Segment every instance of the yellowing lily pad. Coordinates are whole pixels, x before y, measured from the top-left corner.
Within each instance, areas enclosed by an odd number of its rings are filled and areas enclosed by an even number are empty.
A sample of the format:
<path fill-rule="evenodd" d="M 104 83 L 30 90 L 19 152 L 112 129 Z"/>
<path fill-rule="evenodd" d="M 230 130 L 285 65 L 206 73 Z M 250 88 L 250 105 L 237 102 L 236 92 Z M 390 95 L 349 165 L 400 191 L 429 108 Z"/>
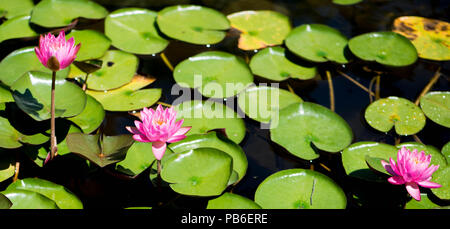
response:
<path fill-rule="evenodd" d="M 439 92 L 438 90 L 434 92 L 427 93 L 427 94 L 420 98 L 420 106 L 427 117 L 433 121 L 445 127 L 450 128 L 450 92 L 446 91 Z"/>
<path fill-rule="evenodd" d="M 396 133 L 400 135 L 413 135 L 420 131 L 425 125 L 426 119 L 421 109 L 409 100 L 393 96 L 391 96 L 386 98 L 380 99 L 374 102 L 368 106 L 365 112 L 365 119 L 371 127 L 382 132 L 388 132 L 394 125 Z"/>
<path fill-rule="evenodd" d="M 103 34 L 94 30 L 72 30 L 67 36 L 67 40 L 74 36 L 75 44 L 81 44 L 79 51 L 77 54 L 76 61 L 81 61 L 93 59 L 101 58 L 110 47 L 111 41 Z"/>
<path fill-rule="evenodd" d="M 10 19 L 6 21 L 2 24 L 0 26 L 0 42 L 4 42 L 2 41 L 12 39 L 18 38 L 22 38 L 38 36 L 38 35 L 34 30 L 33 31 L 29 25 L 29 21 L 30 17 L 29 15 L 21 15 L 23 16 L 18 16 Z"/>
<path fill-rule="evenodd" d="M 264 10 L 265 11 L 243 11 L 231 14 L 227 16 L 230 21 L 232 27 L 240 31 L 241 33 L 239 40 L 238 47 L 244 50 L 251 50 L 264 48 L 268 46 L 281 45 L 291 29 L 291 25 L 288 17 L 287 16 L 277 12 Z"/>
<path fill-rule="evenodd" d="M 149 78 L 138 75 L 133 77 L 131 82 L 119 88 L 108 91 L 99 91 L 87 90 L 86 93 L 94 98 L 101 103 L 104 109 L 110 111 L 128 111 L 141 109 L 145 107 L 149 107 L 158 101 L 161 96 L 161 89 L 159 88 L 145 89 L 139 90 L 145 87 L 154 82 L 155 78 Z"/>
<path fill-rule="evenodd" d="M 394 20 L 393 31 L 404 36 L 410 40 L 417 50 L 419 57 L 427 59 L 442 61 L 450 60 L 450 23 L 438 20 L 415 16 L 402 16 Z"/>
<path fill-rule="evenodd" d="M 208 201 L 207 209 L 261 209 L 261 207 L 253 201 L 249 199 L 239 195 L 231 193 L 225 193 L 219 197 L 212 199 Z"/>

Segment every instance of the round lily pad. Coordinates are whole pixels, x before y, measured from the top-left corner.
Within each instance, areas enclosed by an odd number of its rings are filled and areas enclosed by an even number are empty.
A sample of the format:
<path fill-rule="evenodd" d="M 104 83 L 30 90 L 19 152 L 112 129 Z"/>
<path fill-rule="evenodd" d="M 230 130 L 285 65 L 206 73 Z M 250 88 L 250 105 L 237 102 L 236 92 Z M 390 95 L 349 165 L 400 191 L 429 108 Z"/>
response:
<path fill-rule="evenodd" d="M 227 154 L 219 150 L 211 148 L 198 148 L 180 153 L 172 154 L 164 163 L 164 168 L 161 173 L 162 179 L 170 184 L 170 187 L 176 192 L 184 195 L 203 196 L 209 196 L 220 195 L 226 187 L 232 170 L 232 158 Z"/>
<path fill-rule="evenodd" d="M 235 183 L 239 181 L 243 178 L 246 173 L 248 165 L 247 157 L 245 153 L 239 145 L 214 131 L 206 134 L 199 134 L 191 135 L 181 141 L 173 143 L 169 145 L 170 149 L 176 153 L 180 153 L 188 150 L 200 148 L 214 148 L 222 151 L 226 153 L 232 157 L 233 161 L 233 171 L 237 173 L 238 179 L 230 183 Z"/>
<path fill-rule="evenodd" d="M 23 190 L 32 191 L 41 194 L 54 201 L 60 209 L 82 209 L 83 205 L 81 201 L 74 194 L 64 187 L 49 181 L 37 178 L 24 178 L 26 179 L 16 181 L 7 187 L 6 191 Z"/>
<path fill-rule="evenodd" d="M 450 92 L 446 91 L 436 91 L 428 93 L 420 98 L 420 106 L 427 117 L 433 121 L 445 127 L 450 128 Z"/>
<path fill-rule="evenodd" d="M 51 111 L 51 90 L 52 78 L 51 74 L 33 71 L 25 74 L 12 85 L 13 96 L 17 106 L 34 119 L 38 121 L 46 120 L 51 118 L 50 109 Z M 55 86 L 55 117 L 71 117 L 80 114 L 83 110 L 86 104 L 86 94 L 75 84 L 64 79 L 56 79 Z"/>
<path fill-rule="evenodd" d="M 103 34 L 94 30 L 72 30 L 67 36 L 67 40 L 73 36 L 76 44 L 82 43 L 81 44 L 79 51 L 77 54 L 76 61 L 83 61 L 85 60 L 101 58 L 110 47 L 111 41 Z"/>
<path fill-rule="evenodd" d="M 249 199 L 239 195 L 231 193 L 224 193 L 224 194 L 217 198 L 209 200 L 208 202 L 207 209 L 261 209 L 261 207 L 253 201 Z"/>
<path fill-rule="evenodd" d="M 235 95 L 244 89 L 253 82 L 253 75 L 245 62 L 241 58 L 225 52 L 219 51 L 207 51 L 186 59 L 177 65 L 174 70 L 174 78 L 177 83 L 184 87 L 197 88 L 201 94 L 207 97 L 220 98 L 230 97 Z"/>
<path fill-rule="evenodd" d="M 403 208 L 408 209 L 432 209 L 440 206 L 436 204 L 431 201 L 428 197 L 426 193 L 421 193 L 421 200 L 419 201 L 412 199 L 406 203 L 405 207 Z"/>
<path fill-rule="evenodd" d="M 265 123 L 269 123 L 272 118 L 274 122 L 277 122 L 279 110 L 284 108 L 291 104 L 303 102 L 303 100 L 295 94 L 285 90 L 273 87 L 259 86 L 247 88 L 247 89 L 238 95 L 238 105 L 240 109 L 244 111 L 247 116 L 257 121 Z"/>
<path fill-rule="evenodd" d="M 289 19 L 286 15 L 273 11 L 263 10 L 261 11 L 243 11 L 231 14 L 227 16 L 231 24 L 231 27 L 236 29 L 241 32 L 238 45 L 239 48 L 245 50 L 251 50 L 264 48 L 268 46 L 281 45 L 291 30 L 291 25 Z"/>
<path fill-rule="evenodd" d="M 413 44 L 405 37 L 393 32 L 385 31 L 383 32 L 375 32 L 363 34 L 352 38 L 349 42 L 349 47 L 352 52 L 353 53 L 360 58 L 367 61 L 375 61 L 383 65 L 399 67 L 402 66 L 407 66 L 413 64 L 417 59 L 417 52 Z"/>
<path fill-rule="evenodd" d="M 443 147 L 441 151 L 441 152 L 444 156 L 445 158 L 446 156 L 447 164 L 450 164 L 450 141 L 446 143 Z"/>
<path fill-rule="evenodd" d="M 438 169 L 432 176 L 432 181 L 442 185 L 442 187 L 438 188 L 431 189 L 434 195 L 436 195 L 438 198 L 446 200 L 450 200 L 450 166 L 446 166 L 448 167 L 443 167 Z"/>
<path fill-rule="evenodd" d="M 0 0 L 0 13 L 1 13 L 8 19 L 14 18 L 14 17 L 22 15 L 29 15 L 31 12 L 34 6 L 33 0 Z"/>
<path fill-rule="evenodd" d="M 395 19 L 393 25 L 393 31 L 404 36 L 410 40 L 417 50 L 419 57 L 427 59 L 442 61 L 450 60 L 450 37 L 449 33 L 450 23 L 438 20 L 415 16 L 403 16 Z"/>
<path fill-rule="evenodd" d="M 96 99 L 89 95 L 87 95 L 87 98 L 86 105 L 83 111 L 79 114 L 78 115 L 67 119 L 74 123 L 82 129 L 84 133 L 90 133 L 97 129 L 101 124 L 103 121 L 105 116 L 105 112 L 101 104 Z"/>
<path fill-rule="evenodd" d="M 430 164 L 438 165 L 442 168 L 447 166 L 447 162 L 445 157 L 438 149 L 431 145 L 425 145 L 420 143 L 414 142 L 407 142 L 397 145 L 396 144 L 397 149 L 401 149 L 402 147 L 406 147 L 407 149 L 412 151 L 413 150 L 417 148 L 418 152 L 424 151 L 426 155 L 431 155 L 431 160 Z"/>
<path fill-rule="evenodd" d="M 34 7 L 31 16 L 31 22 L 41 26 L 49 28 L 54 27 L 62 27 L 71 24 L 74 19 L 78 18 L 97 19 L 101 19 L 107 16 L 108 11 L 100 5 L 92 1 L 86 0 L 42 0 Z"/>
<path fill-rule="evenodd" d="M 292 104 L 279 111 L 279 119 L 278 123 L 272 121 L 270 128 L 271 140 L 285 148 L 292 154 L 306 160 L 312 160 L 318 158 L 319 154 L 313 148 L 311 144 L 321 150 L 334 153 L 343 149 L 349 145 L 354 137 L 351 129 L 345 120 L 335 113 L 327 108 L 320 105 L 308 102 Z"/>
<path fill-rule="evenodd" d="M 382 132 L 387 132 L 395 126 L 396 133 L 400 135 L 413 135 L 420 131 L 425 125 L 426 119 L 421 109 L 409 100 L 393 96 L 391 96 L 386 98 L 380 99 L 374 102 L 368 106 L 365 112 L 365 118 L 369 125 L 375 129 Z"/>
<path fill-rule="evenodd" d="M 10 19 L 6 21 L 2 24 L 0 26 L 0 42 L 2 42 L 6 40 L 18 38 L 22 38 L 38 36 L 38 35 L 35 31 L 30 28 L 29 23 L 30 16 L 28 15 L 21 15 L 23 16 L 18 16 Z"/>
<path fill-rule="evenodd" d="M 390 157 L 396 160 L 397 156 L 398 149 L 394 146 L 382 143 L 372 142 L 359 142 L 351 145 L 347 148 L 342 151 L 342 162 L 346 173 L 350 176 L 372 181 L 385 181 L 385 179 L 382 179 L 369 168 L 366 162 L 366 157 L 379 158 L 383 160 L 388 162 Z"/>
<path fill-rule="evenodd" d="M 208 100 L 208 101 L 191 100 L 193 101 L 186 101 L 178 105 L 174 106 L 174 110 L 177 111 L 177 119 L 184 119 L 183 126 L 191 126 L 191 128 L 187 135 L 198 134 L 204 134 L 211 130 L 218 129 L 225 129 L 226 134 L 229 139 L 238 144 L 242 141 L 245 136 L 246 131 L 244 122 L 234 110 L 222 104 Z"/>
<path fill-rule="evenodd" d="M 172 38 L 195 44 L 215 44 L 221 42 L 226 35 L 226 31 L 230 26 L 228 19 L 220 12 L 210 8 L 193 5 L 176 5 L 174 6 L 170 6 L 165 8 L 158 13 L 157 19 L 157 23 L 161 31 L 166 35 Z"/>
<path fill-rule="evenodd" d="M 160 52 L 166 48 L 169 42 L 160 36 L 156 27 L 156 19 L 157 13 L 146 9 L 134 8 L 126 8 L 117 10 L 108 15 L 105 21 L 105 33 L 112 41 L 112 45 L 124 51 L 140 54 L 152 54 Z"/>
<path fill-rule="evenodd" d="M 287 37 L 285 42 L 288 49 L 297 55 L 308 60 L 315 62 L 324 62 L 331 61 L 343 64 L 348 62 L 344 52 L 348 41 L 346 37 L 337 30 L 328 26 L 319 24 L 305 24 L 293 29 Z"/>
<path fill-rule="evenodd" d="M 25 135 L 16 130 L 15 128 L 11 126 L 10 122 L 6 118 L 0 117 L 0 147 L 3 148 L 7 148 L 11 149 L 14 148 L 18 148 L 22 146 L 22 143 L 25 143 L 35 145 L 43 144 L 49 140 L 49 137 L 42 134 L 29 135 Z"/>
<path fill-rule="evenodd" d="M 351 5 L 364 1 L 362 0 L 333 0 L 332 2 L 339 5 Z"/>
<path fill-rule="evenodd" d="M 50 73 L 52 72 L 44 66 L 42 64 L 37 57 L 33 47 L 26 47 L 14 51 L 4 58 L 0 63 L 0 81 L 9 86 L 10 86 L 18 79 L 23 75 L 29 71 L 38 71 Z M 68 74 L 70 68 L 67 68 L 57 72 L 57 78 L 64 79 Z"/>
<path fill-rule="evenodd" d="M 281 47 L 270 47 L 262 50 L 252 57 L 249 65 L 252 72 L 256 75 L 272 80 L 277 81 L 281 81 L 290 78 L 300 79 L 305 80 L 314 78 L 317 73 L 316 67 L 311 67 L 298 65 L 293 63 L 285 57 L 285 49 Z"/>
<path fill-rule="evenodd" d="M 99 102 L 100 102 L 104 109 L 108 111 L 128 111 L 141 109 L 145 107 L 149 107 L 158 101 L 162 93 L 160 88 L 145 89 L 139 90 L 145 87 L 152 83 L 155 79 L 144 77 L 145 76 L 135 75 L 129 83 L 119 88 L 104 92 L 100 91 L 87 90 L 86 93 L 91 96 L 95 98 Z"/>
<path fill-rule="evenodd" d="M 280 171 L 267 177 L 258 187 L 255 193 L 255 202 L 260 205 L 263 209 L 345 209 L 347 202 L 345 194 L 341 188 L 330 178 L 318 172 L 302 169 L 289 169 L 287 170 Z"/>
<path fill-rule="evenodd" d="M 54 201 L 47 197 L 37 192 L 30 191 L 26 190 L 22 190 L 9 190 L 1 192 L 13 203 L 10 209 L 59 209 L 57 205 Z"/>

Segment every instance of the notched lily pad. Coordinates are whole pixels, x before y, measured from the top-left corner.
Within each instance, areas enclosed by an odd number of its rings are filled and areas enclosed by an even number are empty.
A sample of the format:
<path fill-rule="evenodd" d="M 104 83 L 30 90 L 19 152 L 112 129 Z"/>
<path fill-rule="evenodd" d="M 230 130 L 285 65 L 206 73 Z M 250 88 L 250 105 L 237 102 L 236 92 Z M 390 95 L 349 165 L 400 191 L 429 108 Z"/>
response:
<path fill-rule="evenodd" d="M 81 61 L 93 59 L 101 58 L 110 47 L 111 41 L 103 34 L 94 30 L 72 30 L 67 36 L 67 40 L 74 36 L 75 44 L 81 44 L 79 51 L 77 54 L 76 61 Z"/>
<path fill-rule="evenodd" d="M 18 38 L 22 38 L 33 37 L 38 36 L 38 35 L 34 30 L 33 31 L 29 25 L 29 21 L 30 17 L 29 15 L 21 15 L 23 16 L 18 16 L 10 19 L 6 21 L 0 25 L 0 43 L 6 40 Z"/>
<path fill-rule="evenodd" d="M 220 197 L 213 199 L 209 200 L 206 209 L 261 209 L 261 207 L 253 201 L 249 199 L 239 195 L 231 193 L 225 193 L 220 196 Z"/>
<path fill-rule="evenodd" d="M 420 106 L 427 117 L 433 121 L 445 127 L 450 128 L 450 92 L 446 91 L 436 91 L 428 93 L 420 98 Z"/>
<path fill-rule="evenodd" d="M 413 135 L 420 131 L 425 125 L 426 119 L 421 109 L 409 100 L 393 96 L 391 96 L 386 98 L 380 99 L 374 102 L 368 106 L 365 112 L 365 118 L 369 125 L 375 129 L 382 132 L 387 132 L 395 126 L 396 133 L 400 135 Z"/>

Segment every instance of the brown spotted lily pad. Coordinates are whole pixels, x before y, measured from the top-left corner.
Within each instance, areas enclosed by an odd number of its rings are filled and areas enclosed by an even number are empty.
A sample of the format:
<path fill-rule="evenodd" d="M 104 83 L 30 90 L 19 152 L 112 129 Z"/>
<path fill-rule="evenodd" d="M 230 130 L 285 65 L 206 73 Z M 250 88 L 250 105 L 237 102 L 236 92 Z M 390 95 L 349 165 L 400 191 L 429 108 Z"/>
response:
<path fill-rule="evenodd" d="M 426 59 L 445 61 L 446 60 L 450 60 L 450 23 L 438 20 L 414 16 L 403 16 L 394 20 L 393 31 L 407 37 L 417 49 L 419 57 Z"/>

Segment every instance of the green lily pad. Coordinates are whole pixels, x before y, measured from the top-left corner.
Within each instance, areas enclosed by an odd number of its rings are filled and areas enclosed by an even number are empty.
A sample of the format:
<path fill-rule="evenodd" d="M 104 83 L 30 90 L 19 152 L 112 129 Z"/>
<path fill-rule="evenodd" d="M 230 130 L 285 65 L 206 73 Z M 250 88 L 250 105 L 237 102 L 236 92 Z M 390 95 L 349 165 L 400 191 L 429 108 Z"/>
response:
<path fill-rule="evenodd" d="M 0 86 L 0 103 L 14 102 L 14 100 L 10 91 L 9 90 L 4 88 Z"/>
<path fill-rule="evenodd" d="M 160 88 L 145 89 L 139 90 L 145 87 L 152 83 L 156 79 L 148 78 L 143 76 L 137 75 L 133 77 L 131 82 L 119 88 L 115 89 L 105 92 L 89 90 L 86 91 L 87 94 L 93 97 L 102 104 L 103 108 L 108 111 L 128 111 L 141 109 L 145 107 L 149 107 L 158 101 L 161 96 L 162 92 Z"/>
<path fill-rule="evenodd" d="M 344 51 L 348 41 L 346 37 L 337 30 L 328 26 L 319 24 L 305 24 L 293 29 L 286 39 L 285 43 L 288 49 L 297 55 L 310 61 L 317 62 L 324 62 L 331 61 L 343 64 L 347 63 L 348 61 Z"/>
<path fill-rule="evenodd" d="M 174 70 L 174 80 L 183 87 L 198 88 L 201 94 L 207 97 L 218 98 L 232 97 L 253 83 L 253 75 L 245 62 L 241 58 L 225 52 L 219 51 L 207 51 L 186 59 L 177 65 Z"/>
<path fill-rule="evenodd" d="M 279 110 L 284 108 L 290 105 L 290 104 L 303 102 L 303 100 L 295 94 L 285 90 L 273 87 L 258 86 L 248 88 L 244 91 L 238 95 L 238 105 L 240 109 L 244 111 L 247 116 L 259 122 L 265 123 L 269 123 L 271 119 L 275 122 L 277 122 Z"/>
<path fill-rule="evenodd" d="M 436 91 L 428 93 L 420 98 L 420 106 L 427 117 L 433 121 L 445 127 L 450 128 L 450 92 L 446 91 Z"/>
<path fill-rule="evenodd" d="M 266 178 L 258 187 L 255 193 L 255 202 L 260 205 L 263 209 L 345 209 L 347 202 L 345 194 L 341 188 L 330 178 L 320 173 L 314 171 L 302 169 L 290 169 L 286 170 L 280 171 Z"/>
<path fill-rule="evenodd" d="M 245 50 L 252 50 L 264 48 L 268 46 L 281 45 L 291 30 L 291 25 L 289 19 L 286 15 L 273 11 L 264 10 L 260 11 L 243 11 L 231 14 L 227 16 L 231 24 L 231 27 L 236 29 L 241 32 L 238 45 L 239 48 Z"/>
<path fill-rule="evenodd" d="M 86 105 L 83 111 L 79 114 L 78 115 L 67 119 L 74 123 L 82 129 L 84 133 L 90 133 L 94 131 L 101 125 L 103 121 L 105 116 L 105 112 L 101 104 L 93 97 L 87 94 L 87 98 Z"/>
<path fill-rule="evenodd" d="M 426 155 L 432 154 L 431 155 L 431 164 L 438 165 L 442 168 L 447 166 L 447 162 L 445 156 L 441 154 L 440 150 L 431 145 L 425 145 L 420 143 L 414 142 L 407 142 L 397 145 L 396 144 L 397 149 L 401 149 L 402 147 L 406 147 L 407 149 L 412 151 L 413 150 L 417 148 L 418 152 L 424 151 Z"/>
<path fill-rule="evenodd" d="M 137 142 L 137 140 L 127 151 L 125 159 L 116 164 L 116 169 L 121 172 L 134 177 L 138 175 L 151 166 L 156 159 L 152 151 L 152 143 Z"/>
<path fill-rule="evenodd" d="M 342 162 L 346 173 L 350 176 L 372 181 L 384 181 L 387 179 L 382 179 L 369 168 L 366 162 L 367 157 L 375 158 L 379 158 L 389 163 L 389 158 L 397 159 L 397 153 L 398 149 L 394 146 L 382 143 L 372 142 L 359 142 L 351 145 L 347 148 L 342 151 Z"/>
<path fill-rule="evenodd" d="M 300 79 L 305 80 L 314 78 L 317 73 L 317 67 L 308 67 L 295 64 L 288 60 L 285 56 L 285 49 L 281 47 L 270 47 L 262 50 L 252 57 L 249 65 L 253 73 L 259 76 L 275 81 L 282 81 L 291 78 Z"/>
<path fill-rule="evenodd" d="M 6 21 L 2 24 L 0 26 L 0 43 L 6 40 L 18 38 L 22 38 L 38 36 L 38 35 L 35 31 L 30 28 L 29 23 L 30 16 L 28 15 L 21 15 L 23 16 L 18 16 L 10 19 Z"/>
<path fill-rule="evenodd" d="M 15 162 L 16 162 L 14 157 L 5 152 L 1 152 L 0 157 L 0 182 L 4 181 L 8 179 L 14 175 L 15 171 Z"/>
<path fill-rule="evenodd" d="M 435 188 L 431 189 L 434 195 L 435 195 L 439 198 L 445 200 L 450 200 L 450 166 L 448 166 L 444 168 L 439 168 L 432 176 L 432 181 L 442 185 L 443 186 L 439 188 Z"/>
<path fill-rule="evenodd" d="M 247 157 L 245 153 L 239 145 L 232 141 L 226 138 L 214 131 L 206 134 L 199 134 L 191 135 L 181 141 L 173 143 L 169 145 L 170 149 L 177 153 L 181 153 L 188 150 L 200 148 L 212 148 L 220 150 L 226 153 L 233 158 L 233 170 L 238 176 L 235 181 L 231 181 L 228 183 L 235 183 L 239 181 L 243 178 L 246 173 L 248 165 Z"/>
<path fill-rule="evenodd" d="M 450 60 L 450 48 L 449 31 L 450 23 L 438 20 L 415 16 L 403 16 L 395 19 L 393 23 L 393 31 L 404 36 L 410 40 L 417 50 L 419 57 L 427 59 L 442 61 Z"/>
<path fill-rule="evenodd" d="M 249 199 L 239 195 L 231 193 L 224 193 L 224 194 L 217 198 L 209 200 L 208 202 L 207 209 L 261 209 L 261 207 L 253 201 Z"/>
<path fill-rule="evenodd" d="M 39 71 L 49 73 L 53 72 L 44 66 L 43 66 L 37 57 L 33 47 L 26 47 L 14 51 L 4 58 L 0 63 L 0 81 L 9 86 L 11 86 L 15 81 L 21 77 L 26 73 L 30 71 Z M 69 72 L 69 68 L 67 68 L 57 72 L 57 79 L 63 79 L 67 76 Z"/>
<path fill-rule="evenodd" d="M 34 119 L 38 121 L 46 120 L 51 118 L 50 109 L 51 111 L 51 90 L 52 78 L 51 74 L 33 71 L 25 74 L 12 85 L 11 87 L 14 99 L 19 108 L 20 108 Z M 83 110 L 86 104 L 86 95 L 80 87 L 64 79 L 56 79 L 55 98 L 55 117 L 71 117 L 80 114 Z"/>
<path fill-rule="evenodd" d="M 351 143 L 353 136 L 352 130 L 344 119 L 329 109 L 320 105 L 308 102 L 292 104 L 279 111 L 279 122 L 271 122 L 270 132 L 271 134 L 271 140 L 285 148 L 292 154 L 306 160 L 312 160 L 318 158 L 319 154 L 312 148 L 311 143 L 316 147 L 321 150 L 334 153 L 343 149 Z"/>
<path fill-rule="evenodd" d="M 370 104 L 365 111 L 365 118 L 368 124 L 375 129 L 382 132 L 387 132 L 395 126 L 396 133 L 400 135 L 413 135 L 420 131 L 425 125 L 426 119 L 421 109 L 409 100 L 393 96 L 391 96 L 386 98 L 380 99 Z"/>
<path fill-rule="evenodd" d="M 131 135 L 103 136 L 101 140 L 99 134 L 93 135 L 84 134 L 80 133 L 72 133 L 67 136 L 67 145 L 70 151 L 78 154 L 101 167 L 121 161 L 125 158 L 127 151 L 134 141 Z"/>
<path fill-rule="evenodd" d="M 38 148 L 32 147 L 27 147 L 24 149 L 24 153 L 37 165 L 40 167 L 43 167 L 45 160 L 46 160 L 49 153 L 49 149 L 48 148 L 43 146 L 43 147 Z M 60 155 L 60 150 L 58 146 L 58 155 Z"/>
<path fill-rule="evenodd" d="M 366 155 L 365 158 L 366 164 L 367 162 L 368 167 L 378 172 L 383 173 L 387 175 L 391 176 L 386 170 L 383 166 L 382 163 L 383 160 L 388 162 L 390 160 L 381 158 L 373 157 Z"/>
<path fill-rule="evenodd" d="M 184 195 L 201 196 L 211 196 L 220 195 L 227 186 L 228 181 L 232 171 L 232 158 L 227 154 L 219 150 L 211 148 L 199 148 L 197 149 L 189 150 L 182 153 L 178 153 L 170 155 L 167 161 L 163 162 L 164 168 L 161 173 L 162 179 L 170 184 L 170 187 L 176 192 Z"/>
<path fill-rule="evenodd" d="M 157 13 L 146 9 L 136 8 L 126 8 L 124 9 L 120 9 L 113 12 L 105 19 L 105 33 L 112 41 L 112 45 L 124 51 L 139 54 L 151 54 L 158 53 L 164 50 L 170 42 L 160 36 L 156 27 L 156 21 Z"/>
<path fill-rule="evenodd" d="M 172 38 L 195 44 L 214 44 L 218 43 L 224 39 L 226 35 L 226 30 L 230 28 L 230 24 L 227 18 L 220 12 L 210 8 L 193 5 L 177 5 L 171 6 L 165 8 L 158 13 L 157 19 L 157 23 L 162 33 Z"/>
<path fill-rule="evenodd" d="M 421 193 L 421 199 L 422 200 L 418 201 L 412 198 L 411 200 L 407 202 L 404 208 L 407 209 L 432 209 L 440 206 L 432 202 L 428 197 L 426 193 Z"/>
<path fill-rule="evenodd" d="M 34 6 L 33 0 L 0 0 L 0 12 L 4 12 L 4 16 L 8 19 L 14 18 L 14 17 L 22 15 L 29 15 L 31 12 Z"/>
<path fill-rule="evenodd" d="M 353 38 L 349 41 L 349 47 L 352 52 L 353 53 L 360 58 L 367 61 L 375 61 L 383 65 L 400 67 L 401 66 L 407 66 L 413 64 L 417 59 L 417 52 L 413 44 L 408 39 L 403 36 L 393 32 L 373 32 L 360 35 Z"/>
<path fill-rule="evenodd" d="M 447 164 L 450 164 L 450 141 L 446 143 L 443 147 L 441 151 L 441 152 L 445 157 L 447 161 Z"/>
<path fill-rule="evenodd" d="M 54 201 L 47 197 L 39 193 L 31 191 L 17 189 L 19 190 L 7 190 L 2 192 L 13 204 L 11 209 L 59 209 L 57 205 Z"/>
<path fill-rule="evenodd" d="M 36 192 L 45 196 L 50 199 L 54 201 L 60 209 L 83 209 L 83 205 L 79 198 L 63 186 L 54 183 L 49 181 L 37 178 L 25 178 L 25 179 L 17 181 L 11 184 L 7 187 L 6 191 L 24 190 Z"/>
<path fill-rule="evenodd" d="M 67 134 L 66 136 L 63 141 L 61 141 L 58 145 L 57 143 L 58 155 L 65 155 L 70 153 L 71 152 L 69 148 L 68 149 L 67 140 Z M 78 128 L 78 127 L 74 125 L 70 125 L 69 129 L 67 133 L 68 134 L 75 133 L 82 133 L 82 130 Z"/>
<path fill-rule="evenodd" d="M 35 145 L 39 145 L 44 143 L 48 141 L 49 137 L 42 134 L 29 135 L 25 135 L 16 130 L 10 123 L 7 118 L 0 117 L 0 147 L 3 148 L 9 148 L 9 149 L 21 147 L 23 143 Z"/>
<path fill-rule="evenodd" d="M 78 18 L 97 19 L 101 19 L 107 16 L 108 11 L 100 5 L 92 1 L 86 0 L 42 0 L 35 6 L 32 12 L 31 17 L 31 22 L 41 26 L 49 28 L 54 27 L 62 27 L 71 24 L 74 19 Z"/>
<path fill-rule="evenodd" d="M 12 203 L 7 197 L 0 193 L 0 209 L 9 209 L 12 205 Z"/>
<path fill-rule="evenodd" d="M 99 32 L 92 30 L 73 30 L 67 35 L 67 39 L 74 38 L 76 44 L 82 43 L 81 44 L 79 51 L 77 54 L 76 60 L 79 61 L 101 58 L 110 47 L 111 41 L 103 34 Z"/>
<path fill-rule="evenodd" d="M 332 2 L 339 5 L 351 5 L 364 1 L 362 0 L 333 0 Z"/>
<path fill-rule="evenodd" d="M 184 118 L 183 126 L 190 126 L 192 127 L 186 135 L 201 134 L 206 134 L 208 131 L 216 129 L 225 129 L 226 134 L 229 139 L 238 144 L 242 141 L 246 133 L 245 124 L 244 122 L 233 109 L 219 103 L 214 102 L 210 100 L 206 101 L 193 100 L 191 101 L 186 101 L 178 105 L 174 106 L 174 110 L 177 111 L 177 118 L 179 119 Z"/>

